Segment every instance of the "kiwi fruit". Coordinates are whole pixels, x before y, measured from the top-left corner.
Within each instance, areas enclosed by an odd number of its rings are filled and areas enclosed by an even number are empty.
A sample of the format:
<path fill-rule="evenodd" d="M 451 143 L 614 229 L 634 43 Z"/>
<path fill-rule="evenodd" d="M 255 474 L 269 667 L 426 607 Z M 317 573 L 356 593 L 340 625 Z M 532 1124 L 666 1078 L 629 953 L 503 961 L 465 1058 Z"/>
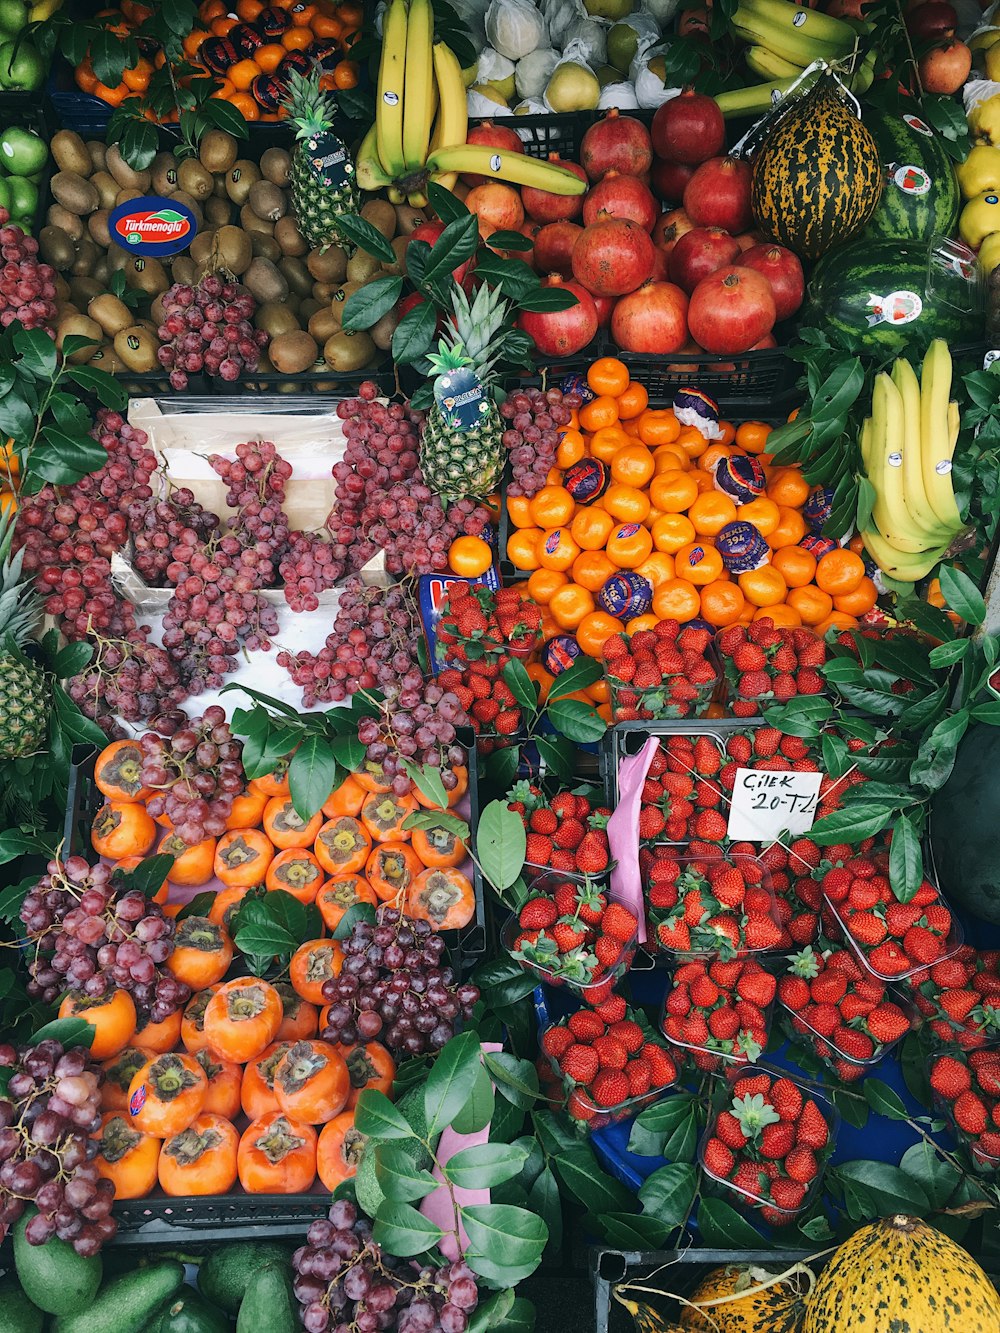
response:
<path fill-rule="evenodd" d="M 315 249 L 310 251 L 306 261 L 306 267 L 314 279 L 319 282 L 339 284 L 346 279 L 347 255 L 343 248 L 333 244 L 324 250 Z"/>
<path fill-rule="evenodd" d="M 308 322 L 308 332 L 321 344 L 325 344 L 327 340 L 340 330 L 340 323 L 334 316 L 332 309 L 328 305 L 312 315 Z"/>
<path fill-rule="evenodd" d="M 109 274 L 120 272 L 124 273 L 126 265 L 130 262 L 130 257 L 128 253 L 117 245 L 112 245 L 105 254 Z"/>
<path fill-rule="evenodd" d="M 94 345 L 80 348 L 66 358 L 71 364 L 81 364 L 90 360 L 103 339 L 103 331 L 96 321 L 84 315 L 78 314 L 61 317 L 56 333 L 56 346 L 61 352 L 65 337 L 72 335 L 85 337 L 94 340 Z"/>
<path fill-rule="evenodd" d="M 299 374 L 311 367 L 317 358 L 319 350 L 315 339 L 302 329 L 294 332 L 283 333 L 272 339 L 268 348 L 269 357 L 278 372 L 286 374 Z"/>
<path fill-rule="evenodd" d="M 219 228 L 215 235 L 215 245 L 220 266 L 237 276 L 243 274 L 250 266 L 253 256 L 250 236 L 239 228 L 228 224 Z"/>
<path fill-rule="evenodd" d="M 87 305 L 87 315 L 100 325 L 105 334 L 113 336 L 132 325 L 134 315 L 119 298 L 110 293 L 105 292 L 92 296 Z M 86 278 L 80 282 L 88 282 Z"/>
<path fill-rule="evenodd" d="M 90 154 L 81 136 L 71 130 L 60 130 L 51 138 L 49 146 L 52 157 L 58 169 L 73 172 L 85 177 L 89 176 L 94 168 Z"/>
<path fill-rule="evenodd" d="M 280 302 L 287 298 L 289 291 L 287 279 L 281 270 L 269 260 L 258 257 L 253 259 L 243 276 L 244 284 L 259 303 Z"/>
<path fill-rule="evenodd" d="M 170 152 L 163 151 L 156 154 L 150 167 L 151 181 L 151 187 L 158 196 L 170 197 L 178 187 L 178 180 L 177 171 L 178 163 L 176 157 Z"/>
<path fill-rule="evenodd" d="M 197 158 L 189 158 L 182 161 L 178 167 L 178 185 L 181 190 L 189 194 L 198 201 L 203 200 L 213 193 L 214 181 L 211 174 Z"/>
<path fill-rule="evenodd" d="M 110 214 L 108 208 L 102 208 L 88 217 L 87 224 L 88 232 L 96 245 L 105 250 L 112 244 L 108 224 Z"/>
<path fill-rule="evenodd" d="M 152 302 L 150 308 L 150 318 L 157 328 L 164 323 L 165 316 L 165 311 L 163 306 L 164 294 L 159 294 Z"/>
<path fill-rule="evenodd" d="M 391 347 L 392 336 L 398 323 L 398 313 L 394 310 L 389 310 L 371 327 L 367 331 L 377 349 L 384 351 L 389 351 Z"/>
<path fill-rule="evenodd" d="M 100 196 L 97 189 L 90 182 L 78 173 L 69 171 L 59 171 L 52 176 L 50 184 L 51 192 L 56 201 L 78 216 L 86 216 L 100 208 Z"/>
<path fill-rule="evenodd" d="M 91 170 L 106 170 L 107 146 L 102 140 L 88 140 L 85 145 L 91 162 L 91 167 L 85 172 L 81 172 L 81 174 L 89 175 Z"/>
<path fill-rule="evenodd" d="M 281 218 L 275 223 L 274 236 L 284 255 L 295 257 L 300 257 L 308 253 L 309 248 L 307 243 L 298 229 L 294 219 L 288 215 Z"/>
<path fill-rule="evenodd" d="M 284 216 L 287 211 L 287 203 L 284 192 L 268 180 L 260 180 L 251 185 L 247 201 L 255 214 L 260 218 L 273 223 Z"/>
<path fill-rule="evenodd" d="M 98 248 L 88 235 L 76 244 L 76 257 L 70 268 L 70 272 L 75 275 L 90 275 L 99 255 Z"/>
<path fill-rule="evenodd" d="M 179 255 L 174 258 L 172 266 L 172 276 L 175 282 L 193 285 L 196 280 L 196 266 L 189 256 Z"/>
<path fill-rule="evenodd" d="M 110 281 L 111 271 L 108 261 L 108 257 L 107 252 L 100 254 L 92 269 L 91 278 L 100 285 L 101 291 L 107 290 Z"/>
<path fill-rule="evenodd" d="M 382 269 L 385 274 L 406 276 L 406 251 L 410 241 L 409 236 L 397 236 L 390 243 L 396 257 L 394 263 L 383 263 Z"/>
<path fill-rule="evenodd" d="M 328 306 L 332 299 L 335 291 L 339 288 L 340 284 L 318 282 L 313 284 L 312 294 L 312 298 L 324 306 Z"/>
<path fill-rule="evenodd" d="M 253 256 L 265 258 L 275 264 L 282 258 L 282 250 L 274 237 L 265 232 L 251 231 L 247 233 L 250 237 Z"/>
<path fill-rule="evenodd" d="M 48 225 L 42 229 L 39 235 L 39 252 L 43 261 L 60 271 L 67 271 L 75 261 L 77 247 L 72 238 L 59 227 Z"/>
<path fill-rule="evenodd" d="M 240 207 L 247 202 L 251 186 L 262 179 L 260 170 L 256 163 L 246 159 L 238 159 L 228 173 L 226 180 L 226 190 L 230 199 Z"/>
<path fill-rule="evenodd" d="M 240 209 L 240 225 L 246 232 L 262 232 L 273 237 L 273 223 L 260 218 L 247 202 Z"/>
<path fill-rule="evenodd" d="M 86 275 L 73 276 L 69 286 L 68 297 L 79 311 L 85 311 L 91 301 L 103 294 L 104 289 L 97 277 Z"/>
<path fill-rule="evenodd" d="M 347 333 L 341 330 L 330 337 L 323 346 L 323 358 L 330 369 L 339 372 L 348 372 L 358 370 L 368 365 L 374 360 L 376 348 L 372 339 L 367 332 Z"/>
<path fill-rule="evenodd" d="M 307 326 L 313 315 L 326 307 L 313 297 L 302 299 L 298 304 L 297 313 L 299 324 Z"/>
<path fill-rule="evenodd" d="M 210 173 L 227 173 L 237 161 L 238 147 L 236 139 L 227 132 L 217 129 L 211 129 L 203 135 L 199 145 L 199 159 L 205 170 Z"/>
<path fill-rule="evenodd" d="M 115 199 L 115 206 L 118 206 L 129 201 L 143 197 L 142 192 L 137 189 L 130 187 L 124 187 L 119 189 Z"/>
<path fill-rule="evenodd" d="M 207 222 L 215 226 L 221 226 L 229 223 L 231 215 L 231 205 L 228 199 L 220 198 L 213 194 L 204 201 L 204 212 Z"/>
<path fill-rule="evenodd" d="M 290 154 L 284 149 L 279 147 L 273 147 L 265 150 L 260 159 L 260 169 L 264 178 L 279 187 L 284 188 L 289 184 L 291 164 Z"/>
<path fill-rule="evenodd" d="M 123 157 L 117 144 L 112 144 L 107 147 L 105 162 L 105 168 L 122 187 L 136 188 L 145 193 L 149 190 L 151 183 L 151 172 L 147 169 L 138 171 L 131 167 Z"/>
<path fill-rule="evenodd" d="M 94 367 L 102 370 L 110 374 L 115 374 L 126 368 L 115 352 L 112 344 L 104 343 L 96 349 L 90 363 Z"/>
<path fill-rule="evenodd" d="M 174 193 L 172 197 L 174 202 L 180 203 L 187 207 L 191 212 L 198 228 L 202 227 L 204 220 L 203 212 L 199 201 L 195 199 L 192 195 L 179 188 Z"/>
<path fill-rule="evenodd" d="M 334 292 L 331 299 L 331 307 L 339 328 L 341 324 L 344 305 L 349 297 L 364 284 L 348 281 L 340 285 Z"/>
<path fill-rule="evenodd" d="M 53 203 L 49 207 L 46 217 L 47 225 L 63 230 L 74 242 L 82 239 L 84 232 L 84 225 L 80 217 L 59 204 Z"/>
<path fill-rule="evenodd" d="M 285 302 L 267 302 L 259 306 L 254 317 L 255 328 L 266 330 L 272 338 L 298 330 L 299 326 L 298 320 L 295 314 Z"/>
<path fill-rule="evenodd" d="M 157 357 L 158 341 L 154 333 L 142 325 L 133 324 L 116 333 L 114 340 L 114 351 L 127 368 L 140 373 L 154 370 L 158 363 Z"/>
<path fill-rule="evenodd" d="M 101 209 L 109 210 L 115 206 L 115 202 L 121 187 L 108 172 L 95 172 L 90 178 L 90 182 L 98 191 Z"/>
<path fill-rule="evenodd" d="M 346 272 L 348 280 L 362 284 L 377 276 L 381 269 L 381 264 L 379 260 L 363 251 L 358 250 L 350 258 L 347 263 Z"/>
<path fill-rule="evenodd" d="M 407 204 L 394 205 L 397 220 L 396 231 L 397 235 L 409 236 L 416 228 L 427 220 L 422 211 Z"/>
<path fill-rule="evenodd" d="M 309 297 L 312 293 L 313 281 L 304 264 L 298 258 L 287 256 L 279 261 L 277 267 L 284 276 L 292 293 L 301 298 Z"/>
<path fill-rule="evenodd" d="M 220 173 L 213 176 L 213 197 L 224 199 L 230 198 L 227 191 L 227 175 L 224 173 Z"/>
<path fill-rule="evenodd" d="M 386 200 L 380 199 L 372 199 L 361 208 L 361 217 L 368 221 L 387 240 L 391 241 L 396 234 L 397 228 L 397 222 L 396 211 L 393 205 Z"/>
<path fill-rule="evenodd" d="M 143 292 L 152 297 L 166 291 L 170 285 L 170 281 L 161 262 L 153 256 L 126 256 L 127 261 L 124 271 L 127 286 L 131 289 Z"/>
<path fill-rule="evenodd" d="M 201 265 L 209 263 L 213 259 L 215 238 L 216 232 L 212 229 L 204 228 L 195 236 L 189 247 L 189 255 L 196 264 Z"/>

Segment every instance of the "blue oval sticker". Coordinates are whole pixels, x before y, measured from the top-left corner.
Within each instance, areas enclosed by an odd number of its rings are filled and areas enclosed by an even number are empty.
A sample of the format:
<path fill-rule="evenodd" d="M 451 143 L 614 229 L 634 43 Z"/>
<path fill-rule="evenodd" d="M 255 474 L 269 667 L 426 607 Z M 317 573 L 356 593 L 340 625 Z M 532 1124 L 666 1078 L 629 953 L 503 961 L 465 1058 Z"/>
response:
<path fill-rule="evenodd" d="M 130 253 L 149 256 L 168 256 L 188 248 L 197 232 L 197 222 L 191 210 L 181 202 L 158 196 L 148 196 L 130 200 L 118 206 L 111 212 L 108 222 L 109 232 L 113 242 Z"/>

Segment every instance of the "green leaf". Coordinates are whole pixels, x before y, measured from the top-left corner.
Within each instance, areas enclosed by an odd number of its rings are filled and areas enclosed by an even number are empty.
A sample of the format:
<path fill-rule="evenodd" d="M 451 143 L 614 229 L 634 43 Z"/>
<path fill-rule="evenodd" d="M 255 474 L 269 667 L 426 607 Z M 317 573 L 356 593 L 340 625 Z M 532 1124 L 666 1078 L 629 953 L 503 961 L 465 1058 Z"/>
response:
<path fill-rule="evenodd" d="M 869 1104 L 876 1113 L 894 1120 L 906 1120 L 909 1114 L 905 1105 L 895 1090 L 879 1079 L 868 1077 L 860 1085 Z"/>
<path fill-rule="evenodd" d="M 202 114 L 211 121 L 214 128 L 220 129 L 239 139 L 247 139 L 249 135 L 248 124 L 239 109 L 231 103 L 221 98 L 211 98 L 202 104 Z"/>
<path fill-rule="evenodd" d="M 390 1141 L 378 1145 L 375 1150 L 375 1171 L 378 1182 L 385 1196 L 393 1202 L 406 1203 L 422 1198 L 434 1191 L 439 1185 L 429 1171 L 417 1167 L 412 1157 L 401 1142 Z"/>
<path fill-rule="evenodd" d="M 506 230 L 499 230 L 492 233 L 489 237 L 487 243 L 491 249 L 501 250 L 530 251 L 533 247 L 530 239 L 521 232 Z"/>
<path fill-rule="evenodd" d="M 834 844 L 845 841 L 858 842 L 865 838 L 879 833 L 891 822 L 885 806 L 861 803 L 837 810 L 817 821 L 808 835 L 821 846 Z"/>
<path fill-rule="evenodd" d="M 709 1197 L 702 1199 L 697 1214 L 698 1226 L 705 1246 L 729 1249 L 764 1249 L 768 1247 L 768 1243 L 759 1232 L 730 1205 L 721 1199 Z"/>
<path fill-rule="evenodd" d="M 82 1018 L 70 1017 L 55 1020 L 46 1024 L 34 1032 L 31 1039 L 33 1044 L 37 1044 L 44 1040 L 56 1040 L 66 1049 L 81 1046 L 91 1047 L 96 1031 L 96 1027 Z"/>
<path fill-rule="evenodd" d="M 437 312 L 431 304 L 425 301 L 406 312 L 393 332 L 391 349 L 393 358 L 396 362 L 403 364 L 412 364 L 425 355 L 431 349 L 437 318 Z"/>
<path fill-rule="evenodd" d="M 553 726 L 570 740 L 580 744 L 592 743 L 601 739 L 608 726 L 593 707 L 579 700 L 567 699 L 559 699 L 547 706 L 547 715 Z"/>
<path fill-rule="evenodd" d="M 45 426 L 42 431 L 39 442 L 32 451 L 29 464 L 31 473 L 57 485 L 73 484 L 84 476 L 99 469 L 107 460 L 106 452 L 99 442 L 86 435 L 70 435 L 52 426 Z"/>
<path fill-rule="evenodd" d="M 539 1088 L 537 1071 L 530 1060 L 520 1059 L 510 1051 L 484 1052 L 484 1062 L 500 1094 L 515 1105 L 525 1109 L 531 1108 L 538 1100 Z"/>
<path fill-rule="evenodd" d="M 588 1231 L 592 1229 L 599 1230 L 610 1245 L 623 1250 L 655 1250 L 664 1248 L 672 1231 L 676 1229 L 650 1214 L 615 1212 L 602 1214 L 587 1221 Z"/>
<path fill-rule="evenodd" d="M 360 768 L 365 752 L 366 747 L 358 740 L 356 735 L 348 734 L 333 738 L 329 743 L 329 747 L 337 761 L 347 772 L 352 772 Z"/>
<path fill-rule="evenodd" d="M 479 1038 L 473 1031 L 466 1031 L 450 1039 L 437 1055 L 424 1088 L 424 1108 L 430 1136 L 439 1133 L 461 1111 L 473 1093 L 482 1054 Z"/>
<path fill-rule="evenodd" d="M 418 765 L 407 759 L 402 760 L 405 772 L 424 797 L 440 810 L 446 810 L 448 806 L 448 794 L 444 787 L 439 768 Z"/>
<path fill-rule="evenodd" d="M 355 1112 L 354 1124 L 359 1133 L 378 1141 L 409 1139 L 414 1138 L 414 1131 L 402 1114 L 382 1092 L 376 1089 L 365 1089 L 359 1096 Z"/>
<path fill-rule="evenodd" d="M 628 1144 L 628 1151 L 640 1155 L 657 1156 L 662 1154 L 665 1139 L 676 1132 L 691 1116 L 694 1108 L 694 1101 L 688 1094 L 677 1093 L 649 1106 L 638 1115 L 633 1123 Z"/>
<path fill-rule="evenodd" d="M 472 1134 L 480 1132 L 489 1126 L 493 1116 L 495 1104 L 495 1096 L 491 1080 L 485 1068 L 480 1064 L 472 1093 L 461 1110 L 452 1120 L 452 1127 L 455 1132 L 461 1134 Z"/>
<path fill-rule="evenodd" d="M 858 493 L 856 527 L 860 531 L 869 527 L 874 504 L 877 498 L 877 494 L 874 487 L 867 477 L 858 477 Z"/>
<path fill-rule="evenodd" d="M 963 1176 L 952 1164 L 946 1161 L 935 1151 L 934 1146 L 925 1140 L 921 1140 L 906 1150 L 899 1163 L 900 1169 L 917 1181 L 926 1194 L 931 1205 L 935 1210 L 947 1207 L 955 1191 L 962 1182 Z"/>
<path fill-rule="evenodd" d="M 926 1193 L 919 1183 L 898 1167 L 885 1162 L 869 1160 L 856 1160 L 843 1163 L 831 1169 L 830 1176 L 843 1185 L 853 1198 L 847 1198 L 850 1215 L 860 1221 L 863 1217 L 882 1216 L 897 1212 L 923 1214 L 928 1211 L 929 1205 Z"/>
<path fill-rule="evenodd" d="M 535 290 L 524 295 L 517 304 L 522 311 L 537 312 L 556 312 L 570 309 L 578 303 L 576 296 L 568 287 L 547 287 L 539 285 Z"/>
<path fill-rule="evenodd" d="M 52 663 L 53 673 L 61 680 L 67 679 L 78 674 L 90 661 L 93 655 L 93 649 L 92 645 L 83 641 L 68 644 L 57 653 Z"/>
<path fill-rule="evenodd" d="M 423 280 L 425 284 L 446 276 L 473 256 L 479 243 L 478 218 L 472 212 L 447 223 L 444 230 L 433 243 L 430 256 L 424 271 Z"/>
<path fill-rule="evenodd" d="M 518 658 L 511 658 L 504 665 L 502 674 L 505 681 L 521 708 L 529 715 L 533 715 L 537 707 L 537 696 L 534 684 L 523 663 Z"/>
<path fill-rule="evenodd" d="M 534 991 L 536 980 L 513 960 L 505 956 L 490 961 L 477 968 L 473 976 L 473 981 L 479 988 L 485 1001 L 493 1008 L 499 1008 L 514 1004 Z M 488 1065 L 492 1053 L 487 1053 L 486 1060 Z"/>
<path fill-rule="evenodd" d="M 355 214 L 344 214 L 337 217 L 336 226 L 339 233 L 355 245 L 373 257 L 387 264 L 394 264 L 397 258 L 391 246 L 376 228 L 365 219 Z"/>
<path fill-rule="evenodd" d="M 0 833 L 0 865 L 6 864 L 22 856 L 37 853 L 49 853 L 52 845 L 48 839 L 14 828 Z"/>
<path fill-rule="evenodd" d="M 986 604 L 975 583 L 966 573 L 948 562 L 943 562 L 939 570 L 939 576 L 941 591 L 947 606 L 963 620 L 972 625 L 981 625 L 986 617 Z"/>
<path fill-rule="evenodd" d="M 565 736 L 544 736 L 540 735 L 535 738 L 536 747 L 547 771 L 555 778 L 567 780 L 572 777 L 576 756 L 576 748 Z"/>
<path fill-rule="evenodd" d="M 301 819 L 307 822 L 319 811 L 333 790 L 337 774 L 337 762 L 326 740 L 314 734 L 305 736 L 292 756 L 288 770 L 290 794 L 294 809 Z"/>
<path fill-rule="evenodd" d="M 207 916 L 211 909 L 216 896 L 215 892 L 205 891 L 197 894 L 185 904 L 181 908 L 176 917 L 178 921 L 186 919 L 191 916 Z"/>
<path fill-rule="evenodd" d="M 19 368 L 26 370 L 39 379 L 53 379 L 57 368 L 58 354 L 53 340 L 42 328 L 28 329 L 20 328 L 13 335 L 13 346 L 20 359 Z"/>
<path fill-rule="evenodd" d="M 275 902 L 271 902 L 278 897 L 276 893 L 269 893 L 263 898 L 246 899 L 240 906 L 233 920 L 233 938 L 236 945 L 242 952 L 268 957 L 292 954 L 302 941 L 302 934 L 290 928 L 284 910 Z"/>
<path fill-rule="evenodd" d="M 470 1319 L 466 1333 L 489 1333 L 489 1329 L 504 1329 L 506 1318 L 515 1304 L 515 1292 L 509 1288 L 496 1293 L 478 1304 Z"/>
<path fill-rule="evenodd" d="M 471 838 L 471 831 L 467 822 L 458 816 L 439 810 L 420 809 L 407 816 L 403 822 L 403 828 L 408 830 L 419 829 L 431 832 L 441 830 L 449 833 L 465 842 Z"/>
<path fill-rule="evenodd" d="M 919 1030 L 908 1033 L 898 1048 L 900 1064 L 907 1090 L 917 1101 L 928 1108 L 931 1104 L 932 1097 L 927 1068 L 927 1058 L 929 1051 L 924 1039 L 924 1030 Z"/>
<path fill-rule="evenodd" d="M 958 745 L 969 726 L 969 713 L 963 709 L 944 718 L 936 724 L 928 736 L 921 741 L 917 757 L 910 769 L 911 783 L 922 785 L 933 791 L 938 790 L 946 781 L 952 770 Z"/>
<path fill-rule="evenodd" d="M 376 913 L 373 904 L 361 902 L 352 904 L 341 919 L 333 933 L 333 939 L 340 940 L 348 938 L 352 933 L 355 925 L 360 921 L 365 921 L 374 926 L 376 919 Z"/>
<path fill-rule="evenodd" d="M 441 1229 L 409 1204 L 386 1201 L 379 1206 L 373 1229 L 373 1240 L 388 1251 L 400 1257 L 407 1257 L 424 1253 L 440 1241 L 442 1234 Z"/>
<path fill-rule="evenodd" d="M 528 1150 L 520 1145 L 496 1143 L 486 1143 L 462 1150 L 449 1159 L 444 1168 L 445 1174 L 453 1185 L 470 1189 L 482 1189 L 501 1184 L 517 1175 L 528 1156 Z"/>
<path fill-rule="evenodd" d="M 130 872 L 117 869 L 113 872 L 113 877 L 122 887 L 122 892 L 138 891 L 146 897 L 154 896 L 163 885 L 166 877 L 173 865 L 175 858 L 167 854 L 157 854 L 146 858 Z"/>
<path fill-rule="evenodd" d="M 127 393 L 116 381 L 112 375 L 88 365 L 66 366 L 66 374 L 84 390 L 94 394 L 102 405 L 121 412 L 127 407 L 128 399 Z"/>
<path fill-rule="evenodd" d="M 948 667 L 966 656 L 972 644 L 972 640 L 967 638 L 937 645 L 929 652 L 928 659 L 930 665 L 936 669 Z"/>
<path fill-rule="evenodd" d="M 462 1221 L 469 1238 L 469 1247 L 465 1257 L 468 1264 L 476 1272 L 490 1280 L 516 1283 L 534 1271 L 544 1250 L 548 1235 L 544 1222 L 528 1210 L 503 1204 L 465 1206 L 461 1210 Z"/>
<path fill-rule="evenodd" d="M 919 888 L 923 878 L 923 859 L 919 836 L 911 817 L 901 814 L 894 823 L 889 859 L 890 884 L 898 901 L 905 903 L 911 900 Z"/>
<path fill-rule="evenodd" d="M 568 669 L 560 674 L 552 685 L 550 691 L 550 699 L 557 700 L 562 696 L 572 694 L 593 684 L 602 677 L 603 671 L 597 660 L 589 656 L 581 654 Z"/>
<path fill-rule="evenodd" d="M 657 1220 L 672 1228 L 681 1226 L 688 1214 L 695 1197 L 699 1173 L 694 1163 L 672 1163 L 653 1172 L 645 1181 L 639 1191 L 639 1198 L 645 1212 L 654 1215 Z"/>
<path fill-rule="evenodd" d="M 342 309 L 342 328 L 350 332 L 368 329 L 396 306 L 402 292 L 403 280 L 401 276 L 389 276 L 376 279 L 355 291 L 348 298 Z"/>
<path fill-rule="evenodd" d="M 428 203 L 440 219 L 446 224 L 470 215 L 470 212 L 462 200 L 449 190 L 435 182 L 430 182 L 427 187 Z"/>
<path fill-rule="evenodd" d="M 602 1171 L 591 1148 L 584 1144 L 561 1149 L 554 1153 L 553 1163 L 556 1173 L 566 1190 L 591 1212 L 600 1213 L 630 1210 L 634 1208 L 634 1197 L 628 1189 Z"/>
<path fill-rule="evenodd" d="M 516 881 L 524 865 L 526 848 L 526 832 L 520 817 L 509 808 L 506 801 L 496 800 L 488 804 L 481 813 L 476 833 L 476 852 L 483 875 L 498 892 L 502 892 Z"/>

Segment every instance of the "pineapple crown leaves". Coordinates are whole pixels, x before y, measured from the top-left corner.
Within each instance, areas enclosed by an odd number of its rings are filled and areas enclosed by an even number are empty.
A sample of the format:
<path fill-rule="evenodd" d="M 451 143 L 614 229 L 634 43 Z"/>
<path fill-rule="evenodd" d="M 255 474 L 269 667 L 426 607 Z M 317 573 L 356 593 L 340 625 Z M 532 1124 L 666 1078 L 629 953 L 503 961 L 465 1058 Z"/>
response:
<path fill-rule="evenodd" d="M 466 354 L 463 343 L 460 339 L 450 344 L 442 339 L 438 343 L 439 353 L 428 353 L 426 358 L 435 374 L 439 376 L 446 374 L 451 371 L 467 367 L 473 367 L 473 360 Z"/>
<path fill-rule="evenodd" d="M 313 135 L 323 133 L 330 129 L 337 109 L 336 97 L 319 87 L 319 80 L 322 70 L 316 62 L 305 75 L 295 70 L 287 80 L 286 95 L 282 103 L 296 127 L 296 140 L 303 140 Z"/>
<path fill-rule="evenodd" d="M 733 1098 L 730 1109 L 747 1139 L 756 1139 L 768 1125 L 780 1122 L 780 1115 L 761 1093 Z"/>
<path fill-rule="evenodd" d="M 446 331 L 448 341 L 442 339 L 441 343 L 452 348 L 459 347 L 467 358 L 465 363 L 473 366 L 485 387 L 497 362 L 503 355 L 503 344 L 508 333 L 512 331 L 512 305 L 497 288 L 492 288 L 485 282 L 480 285 L 471 301 L 464 288 L 453 281 L 450 297 L 451 305 Z"/>
<path fill-rule="evenodd" d="M 819 975 L 824 961 L 829 955 L 830 950 L 820 954 L 815 951 L 812 946 L 806 946 L 800 952 L 786 956 L 790 964 L 789 973 L 794 976 L 806 979 L 812 979 Z"/>

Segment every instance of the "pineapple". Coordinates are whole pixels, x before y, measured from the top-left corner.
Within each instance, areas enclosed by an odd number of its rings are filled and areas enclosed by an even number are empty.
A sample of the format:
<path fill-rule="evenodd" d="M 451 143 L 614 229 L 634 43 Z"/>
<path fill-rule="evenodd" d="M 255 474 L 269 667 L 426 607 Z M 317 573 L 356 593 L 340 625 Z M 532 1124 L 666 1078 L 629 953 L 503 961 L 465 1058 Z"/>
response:
<path fill-rule="evenodd" d="M 22 575 L 23 550 L 10 559 L 8 555 L 13 526 L 9 510 L 0 522 L 0 552 L 4 553 L 0 569 L 0 760 L 10 760 L 33 754 L 45 745 L 48 727 L 49 692 L 43 671 L 25 657 L 22 648 L 39 622 L 41 611 L 41 598 L 33 587 L 33 579 Z"/>
<path fill-rule="evenodd" d="M 334 98 L 319 88 L 320 69 L 314 68 L 307 76 L 294 72 L 289 77 L 284 105 L 296 130 L 296 144 L 292 156 L 290 176 L 292 210 L 299 230 L 311 247 L 320 248 L 344 243 L 337 229 L 337 220 L 341 215 L 358 213 L 359 199 L 351 157 L 344 144 L 332 131 L 336 105 Z"/>
<path fill-rule="evenodd" d="M 471 304 L 464 290 L 455 284 L 452 294 L 452 310 L 447 338 L 440 341 L 438 353 L 427 356 L 438 377 L 435 383 L 435 405 L 429 410 L 421 442 L 420 465 L 425 480 L 445 501 L 488 495 L 498 484 L 506 457 L 502 442 L 504 425 L 490 392 L 493 369 L 507 331 L 508 304 L 500 291 L 482 284 Z M 478 382 L 483 388 L 479 421 L 466 431 L 456 427 L 442 403 L 442 383 L 449 398 Z"/>

